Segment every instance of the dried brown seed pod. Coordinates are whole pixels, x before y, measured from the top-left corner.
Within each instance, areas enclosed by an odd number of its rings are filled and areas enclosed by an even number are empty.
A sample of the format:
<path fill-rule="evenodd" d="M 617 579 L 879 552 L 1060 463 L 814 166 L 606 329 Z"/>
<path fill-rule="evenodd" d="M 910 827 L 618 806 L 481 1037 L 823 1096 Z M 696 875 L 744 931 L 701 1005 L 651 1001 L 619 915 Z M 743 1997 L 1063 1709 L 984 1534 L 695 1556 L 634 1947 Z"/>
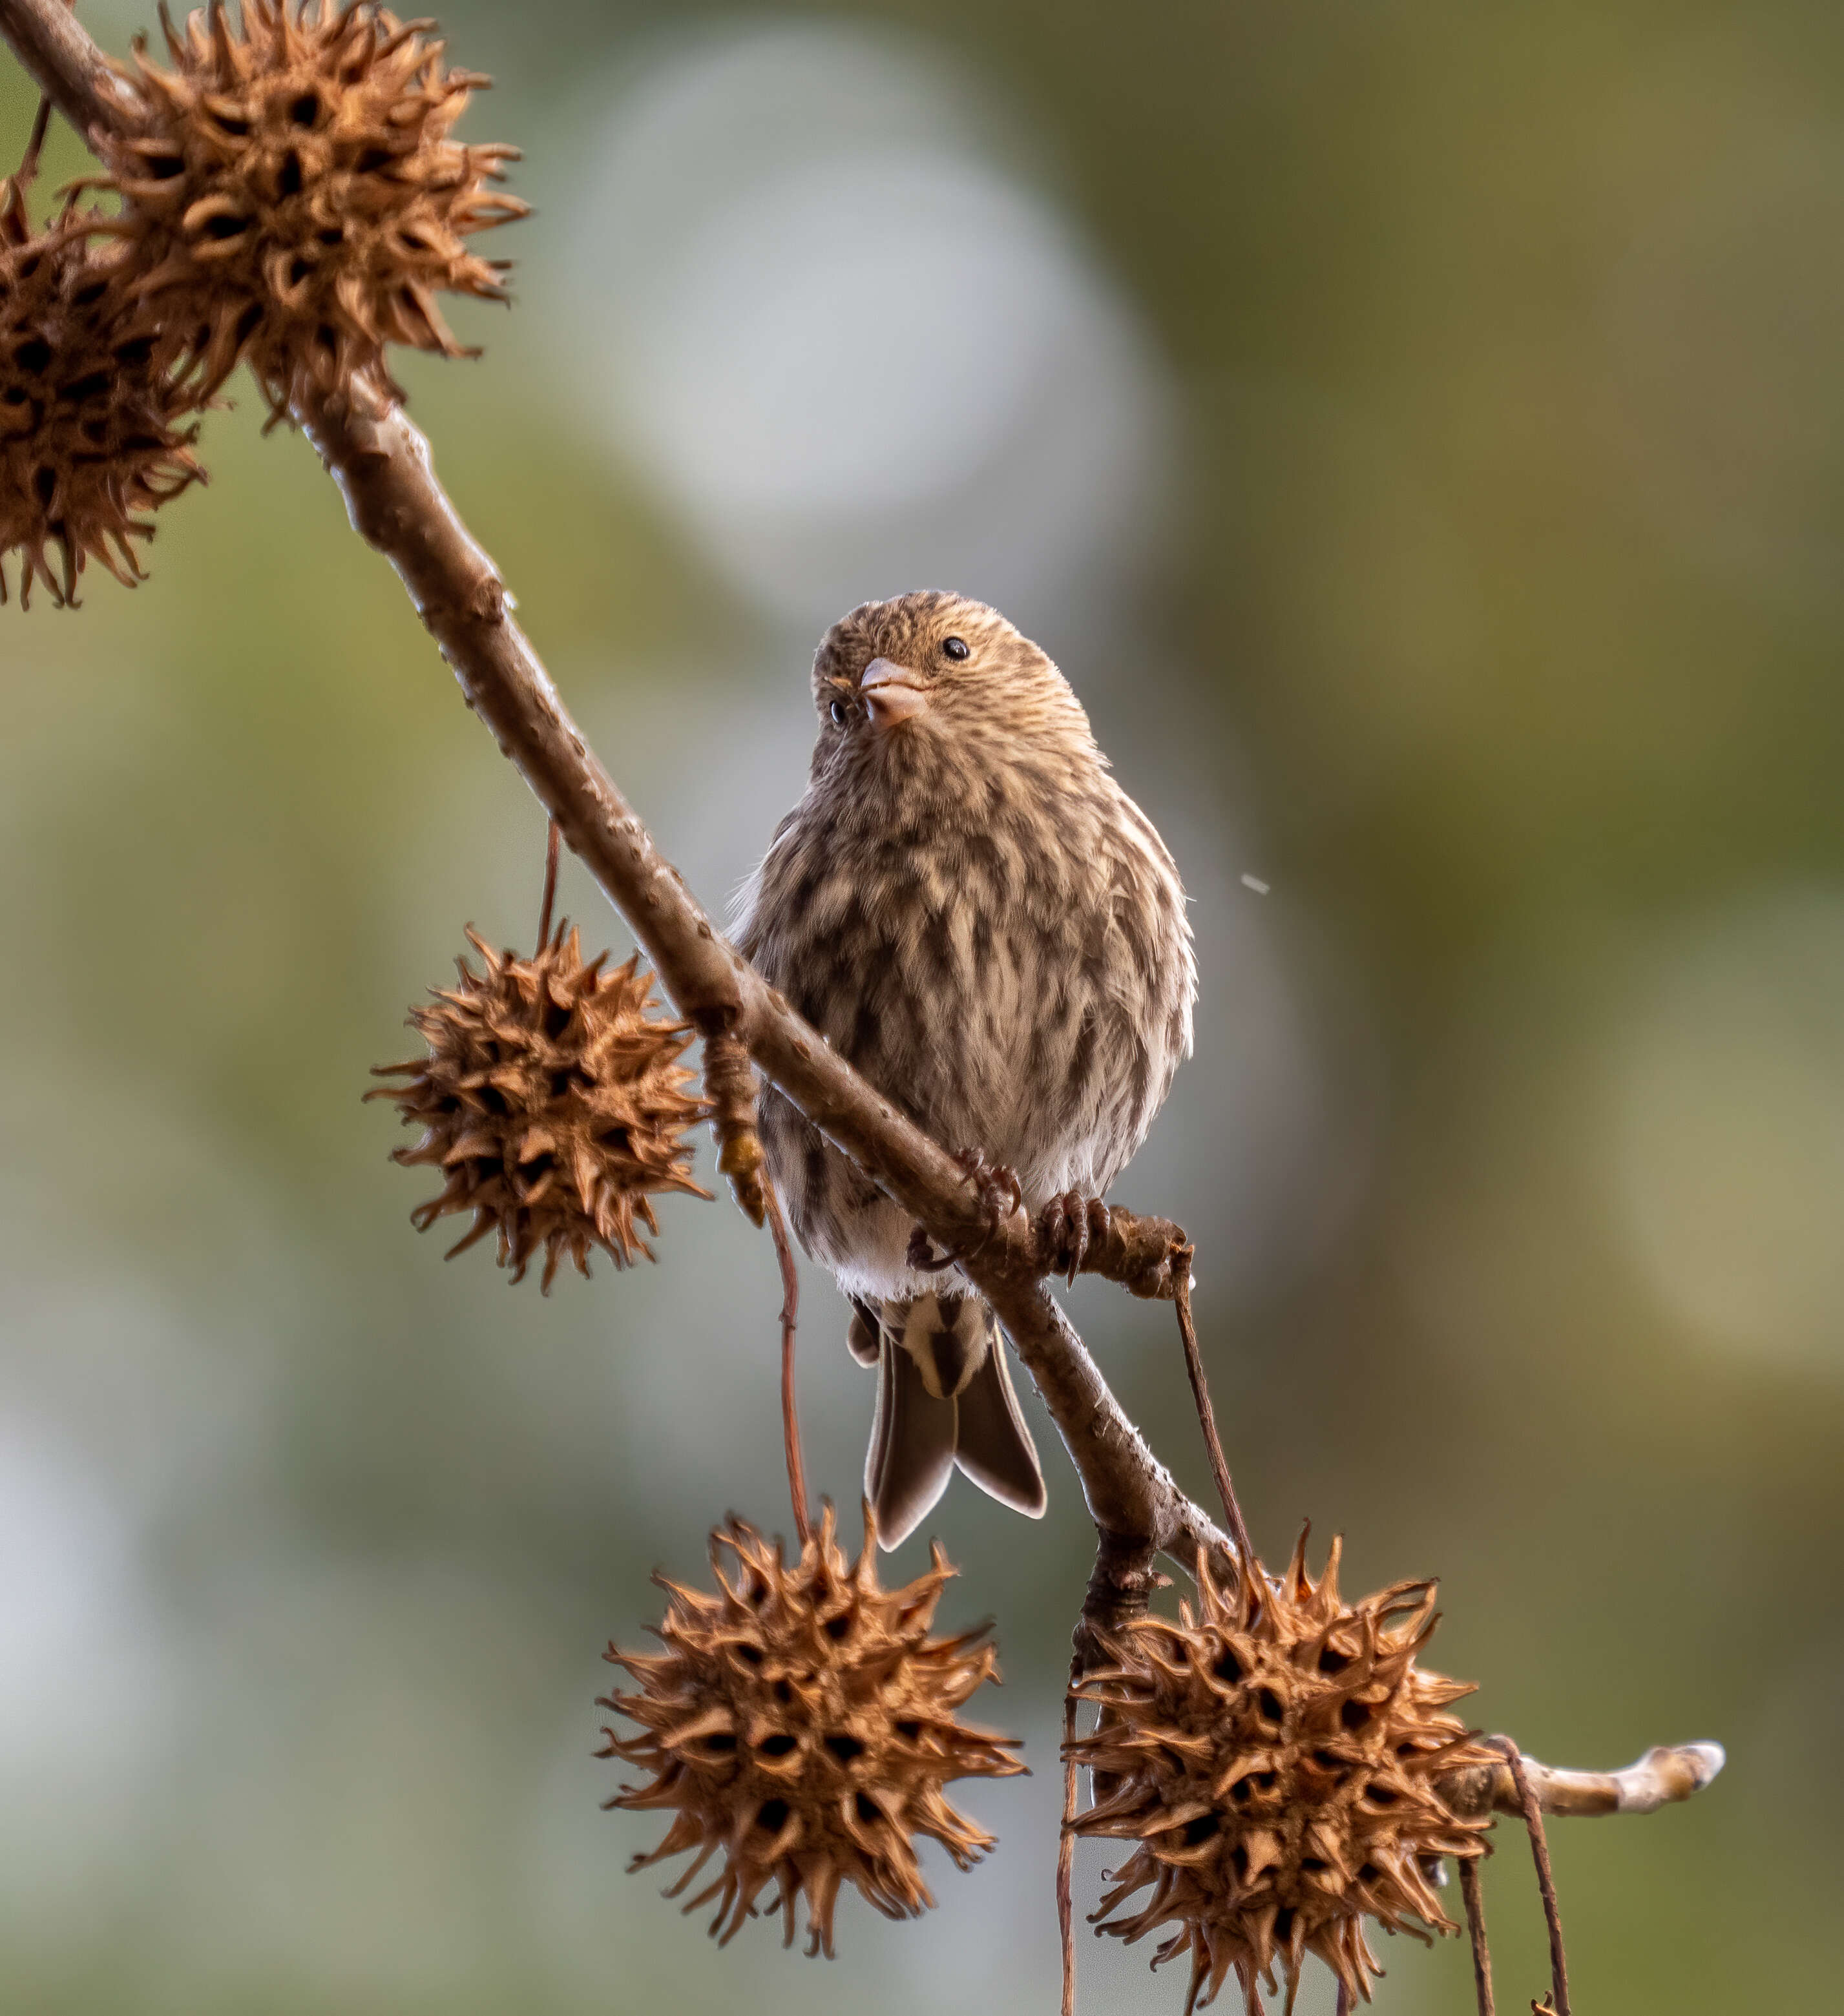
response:
<path fill-rule="evenodd" d="M 56 225 L 34 232 L 18 180 L 0 182 L 0 603 L 6 600 L 5 556 L 20 553 L 21 603 L 28 603 L 34 579 L 41 580 L 58 605 L 75 602 L 78 575 L 92 557 L 129 586 L 144 576 L 131 542 L 152 538 L 149 514 L 204 475 L 191 451 L 198 429 L 180 424 L 197 403 L 178 383 L 183 346 L 158 327 L 125 281 L 119 251 L 92 247 L 98 218 L 69 207 Z"/>
<path fill-rule="evenodd" d="M 408 1081 L 366 1094 L 395 1100 L 406 1123 L 423 1127 L 423 1139 L 393 1155 L 402 1165 L 440 1168 L 446 1186 L 412 1215 L 419 1230 L 451 1213 L 472 1211 L 476 1222 L 448 1258 L 497 1231 L 499 1261 L 518 1282 L 541 1247 L 546 1253 L 542 1284 L 547 1292 L 565 1254 L 586 1276 L 591 1247 L 602 1246 L 620 1267 L 652 1251 L 636 1231 L 636 1215 L 657 1236 L 650 1196 L 672 1190 L 710 1198 L 690 1175 L 687 1131 L 706 1116 L 704 1103 L 685 1091 L 693 1075 L 678 1062 L 690 1041 L 686 1024 L 648 1017 L 653 981 L 634 958 L 609 971 L 605 952 L 585 965 L 577 932 L 564 921 L 534 957 L 492 951 L 470 927 L 466 934 L 485 964 L 482 974 L 458 958 L 459 985 L 411 1011 L 411 1022 L 428 1043 L 427 1057 L 374 1071 Z"/>
<path fill-rule="evenodd" d="M 143 287 L 193 333 L 203 388 L 215 389 L 244 356 L 278 416 L 302 390 L 344 391 L 359 373 L 384 373 L 387 344 L 463 355 L 436 303 L 442 291 L 503 300 L 502 266 L 469 250 L 470 235 L 526 214 L 526 204 L 491 187 L 517 149 L 456 143 L 450 131 L 482 77 L 446 68 L 427 21 L 405 23 L 369 0 L 243 0 L 236 30 L 218 0 L 176 30 L 161 12 L 171 69 L 153 63 L 138 43 L 135 70 L 121 70 L 141 115 L 124 137 L 98 136 L 110 185 L 124 200 L 118 229 L 133 247 Z"/>
<path fill-rule="evenodd" d="M 711 1933 L 726 1943 L 755 1911 L 756 1897 L 770 1885 L 791 1945 L 798 1899 L 805 1895 L 810 1953 L 832 1954 L 834 1908 L 841 1885 L 849 1883 L 887 1917 L 916 1917 L 935 1903 L 917 1867 L 916 1837 L 932 1837 L 964 1870 L 993 1845 L 992 1838 L 945 1800 L 943 1786 L 960 1777 L 1010 1776 L 1023 1770 L 1010 1739 L 962 1723 L 956 1712 L 984 1681 L 998 1677 L 985 1627 L 947 1640 L 927 1636 L 939 1595 L 952 1571 L 937 1545 L 930 1571 L 901 1589 L 878 1584 L 874 1518 L 866 1505 L 863 1552 L 848 1568 L 830 1504 L 791 1568 L 773 1544 L 734 1517 L 711 1539 L 715 1595 L 658 1579 L 671 1596 L 659 1654 L 607 1653 L 640 1683 L 639 1693 L 615 1693 L 599 1703 L 639 1725 L 643 1733 L 625 1740 L 608 1730 L 604 1757 L 618 1757 L 654 1773 L 651 1782 L 607 1800 L 608 1807 L 674 1811 L 665 1838 L 629 1865 L 632 1872 L 691 1849 L 697 1858 L 665 1894 L 680 1895 L 717 1850 L 726 1854 L 722 1874 L 686 1904 L 687 1912 L 716 1899 Z"/>
<path fill-rule="evenodd" d="M 1495 1759 L 1446 1708 L 1473 1688 L 1418 1668 L 1415 1659 L 1437 1624 L 1432 1582 L 1403 1582 L 1348 1607 L 1337 1591 L 1338 1542 L 1316 1584 L 1306 1573 L 1304 1534 L 1286 1573 L 1277 1584 L 1255 1568 L 1220 1589 L 1200 1558 L 1198 1609 L 1183 1604 L 1178 1622 L 1146 1616 L 1102 1637 L 1111 1666 L 1090 1672 L 1075 1690 L 1100 1706 L 1097 1727 L 1069 1745 L 1068 1755 L 1097 1773 L 1097 1802 L 1072 1823 L 1076 1834 L 1129 1839 L 1137 1844 L 1093 1917 L 1100 1929 L 1130 1941 L 1169 1927 L 1153 1964 L 1188 1953 L 1192 1964 L 1186 2016 L 1236 1972 L 1253 2016 L 1280 1969 L 1291 2011 L 1306 1954 L 1317 1954 L 1354 1998 L 1381 1970 L 1363 1937 L 1363 1919 L 1421 1937 L 1458 1929 L 1442 1909 L 1430 1879 L 1439 1857 L 1482 1855 L 1490 1820 L 1458 1818 L 1441 1795 L 1440 1775 Z"/>

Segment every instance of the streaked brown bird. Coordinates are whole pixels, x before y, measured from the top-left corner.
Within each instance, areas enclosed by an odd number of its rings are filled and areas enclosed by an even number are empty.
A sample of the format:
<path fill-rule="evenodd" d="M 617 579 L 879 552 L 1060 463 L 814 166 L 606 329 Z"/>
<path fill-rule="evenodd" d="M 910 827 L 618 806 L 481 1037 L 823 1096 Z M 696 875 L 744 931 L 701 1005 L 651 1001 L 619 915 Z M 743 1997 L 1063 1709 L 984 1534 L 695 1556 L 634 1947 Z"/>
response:
<path fill-rule="evenodd" d="M 990 607 L 953 595 L 927 591 L 859 607 L 832 628 L 816 654 L 812 686 L 820 725 L 807 787 L 739 898 L 737 942 L 761 971 L 873 1085 L 945 1147 L 1000 1165 L 1032 1212 L 1064 1195 L 1101 1196 L 1140 1144 L 1191 1042 L 1195 967 L 1180 877 L 1157 831 L 1112 779 L 1076 696 L 1048 656 Z M 830 1269 L 855 1309 L 848 1340 L 855 1357 L 879 1367 L 878 1397 L 865 1478 L 885 1547 L 898 1545 L 937 1503 L 956 1463 L 991 1496 L 1033 1517 L 1046 1507 L 1043 1471 L 1020 1413 L 992 1312 L 963 1282 L 911 1261 L 912 1219 L 772 1088 L 765 1094 L 761 1129 L 769 1167 L 805 1250 Z"/>

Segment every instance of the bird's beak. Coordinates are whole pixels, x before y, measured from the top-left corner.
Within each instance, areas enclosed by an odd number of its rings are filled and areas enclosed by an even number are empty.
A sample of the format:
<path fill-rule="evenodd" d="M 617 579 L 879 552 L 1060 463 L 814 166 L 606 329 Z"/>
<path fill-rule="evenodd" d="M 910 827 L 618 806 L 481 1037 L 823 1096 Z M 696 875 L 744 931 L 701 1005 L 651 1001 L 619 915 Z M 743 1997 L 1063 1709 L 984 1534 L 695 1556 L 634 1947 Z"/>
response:
<path fill-rule="evenodd" d="M 881 731 L 927 710 L 929 697 L 908 669 L 884 657 L 877 657 L 867 665 L 860 681 L 859 693 L 866 704 L 871 725 Z"/>

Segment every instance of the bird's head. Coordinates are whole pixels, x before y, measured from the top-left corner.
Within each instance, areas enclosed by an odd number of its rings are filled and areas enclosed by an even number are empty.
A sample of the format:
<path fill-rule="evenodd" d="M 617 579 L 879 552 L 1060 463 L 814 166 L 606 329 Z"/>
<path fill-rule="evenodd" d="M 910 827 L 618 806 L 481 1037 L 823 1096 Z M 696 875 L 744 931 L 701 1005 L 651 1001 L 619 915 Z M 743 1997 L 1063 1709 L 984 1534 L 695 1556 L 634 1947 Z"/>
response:
<path fill-rule="evenodd" d="M 969 754 L 984 746 L 999 754 L 1034 747 L 1093 751 L 1086 717 L 1065 679 L 1046 654 L 987 605 L 942 591 L 922 591 L 859 606 L 833 626 L 819 646 L 813 668 L 813 693 L 821 726 L 816 767 L 854 754 L 899 761 L 902 754 L 951 745 Z"/>

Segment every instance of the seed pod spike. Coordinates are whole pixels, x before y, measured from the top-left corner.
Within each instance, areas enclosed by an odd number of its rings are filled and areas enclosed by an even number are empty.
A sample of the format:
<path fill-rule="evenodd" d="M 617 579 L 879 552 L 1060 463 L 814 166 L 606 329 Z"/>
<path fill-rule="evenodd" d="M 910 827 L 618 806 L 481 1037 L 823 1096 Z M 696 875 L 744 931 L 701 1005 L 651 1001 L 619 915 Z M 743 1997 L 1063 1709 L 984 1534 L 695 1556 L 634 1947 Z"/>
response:
<path fill-rule="evenodd" d="M 836 1540 L 836 1514 L 830 1504 L 791 1564 L 782 1548 L 734 1517 L 711 1537 L 719 1596 L 676 1589 L 660 1634 L 671 1650 L 642 1673 L 643 1695 L 613 1695 L 602 1703 L 640 1725 L 639 1736 L 610 1741 L 603 1753 L 644 1765 L 654 1776 L 643 1791 L 616 1795 L 618 1806 L 675 1808 L 674 1826 L 652 1859 L 699 1843 L 701 1859 L 722 1848 L 724 1873 L 694 1903 L 721 1899 L 711 1930 L 721 1943 L 734 1936 L 771 1886 L 787 1942 L 798 1898 L 807 1899 L 809 1953 L 832 1953 L 837 1895 L 849 1882 L 881 1913 L 895 1920 L 917 1916 L 935 1901 L 916 1862 L 915 1838 L 927 1834 L 964 1869 L 992 1846 L 992 1838 L 947 1802 L 942 1789 L 956 1778 L 1013 1775 L 1021 1769 L 1011 1741 L 959 1723 L 956 1710 L 991 1670 L 991 1647 L 971 1637 L 931 1641 L 913 1628 L 918 1606 L 938 1593 L 945 1564 L 908 1587 L 886 1591 L 876 1578 L 876 1525 L 866 1507 L 864 1553 L 849 1567 Z M 632 1659 L 611 1650 L 610 1658 L 632 1673 Z M 676 1711 L 664 1719 L 654 1706 L 670 1701 Z"/>
<path fill-rule="evenodd" d="M 1349 2000 L 1365 1999 L 1377 1966 L 1363 1937 L 1363 1919 L 1424 1939 L 1453 1928 L 1421 1865 L 1438 1856 L 1479 1856 L 1489 1820 L 1460 1818 L 1444 1803 L 1439 1777 L 1493 1757 L 1445 1707 L 1464 1690 L 1414 1666 L 1433 1618 L 1432 1583 L 1404 1583 L 1348 1607 L 1336 1597 L 1335 1552 L 1316 1583 L 1306 1570 L 1303 1539 L 1281 1577 L 1270 1580 L 1255 1564 L 1221 1587 L 1201 1562 L 1196 1611 L 1180 1626 L 1149 1616 L 1100 1636 L 1105 1666 L 1075 1690 L 1105 1705 L 1101 1724 L 1066 1746 L 1065 1757 L 1112 1780 L 1107 1797 L 1070 1823 L 1071 1832 L 1135 1842 L 1093 1922 L 1129 1943 L 1156 1931 L 1165 1935 L 1154 1964 L 1190 1953 L 1188 2007 L 1207 2005 L 1233 1971 L 1250 2011 L 1260 2010 L 1263 1991 L 1293 1999 L 1309 1953 L 1330 1967 Z"/>
<path fill-rule="evenodd" d="M 465 355 L 436 303 L 441 293 L 504 298 L 497 268 L 467 249 L 470 234 L 524 211 L 523 204 L 493 189 L 506 151 L 457 143 L 450 133 L 479 81 L 447 69 L 430 22 L 403 22 L 372 4 L 304 7 L 249 0 L 235 21 L 222 0 L 212 0 L 178 30 L 162 11 L 166 67 L 137 48 L 134 68 L 117 72 L 135 93 L 140 113 L 133 132 L 102 138 L 106 185 L 121 196 L 118 232 L 167 322 L 201 330 L 193 361 L 206 396 L 247 358 L 276 419 L 308 392 L 348 394 L 362 378 L 388 387 L 387 342 Z"/>
<path fill-rule="evenodd" d="M 709 1198 L 691 1176 L 688 1131 L 705 1116 L 704 1103 L 687 1091 L 693 1076 L 679 1061 L 690 1039 L 686 1024 L 650 1016 L 653 980 L 632 961 L 610 974 L 600 958 L 585 967 L 578 934 L 561 925 L 534 959 L 495 951 L 468 927 L 482 970 L 457 959 L 458 985 L 432 992 L 433 1005 L 412 1009 L 410 1019 L 428 1046 L 424 1057 L 374 1070 L 387 1080 L 365 1096 L 390 1099 L 423 1138 L 393 1156 L 402 1165 L 440 1166 L 445 1187 L 412 1214 L 419 1229 L 451 1213 L 474 1212 L 475 1226 L 452 1251 L 458 1252 L 496 1231 L 499 1262 L 517 1283 L 542 1251 L 541 1291 L 547 1293 L 565 1259 L 586 1276 L 591 1248 L 600 1247 L 621 1268 L 653 1253 L 639 1233 L 637 1219 L 657 1235 L 650 1197 L 672 1190 Z"/>

